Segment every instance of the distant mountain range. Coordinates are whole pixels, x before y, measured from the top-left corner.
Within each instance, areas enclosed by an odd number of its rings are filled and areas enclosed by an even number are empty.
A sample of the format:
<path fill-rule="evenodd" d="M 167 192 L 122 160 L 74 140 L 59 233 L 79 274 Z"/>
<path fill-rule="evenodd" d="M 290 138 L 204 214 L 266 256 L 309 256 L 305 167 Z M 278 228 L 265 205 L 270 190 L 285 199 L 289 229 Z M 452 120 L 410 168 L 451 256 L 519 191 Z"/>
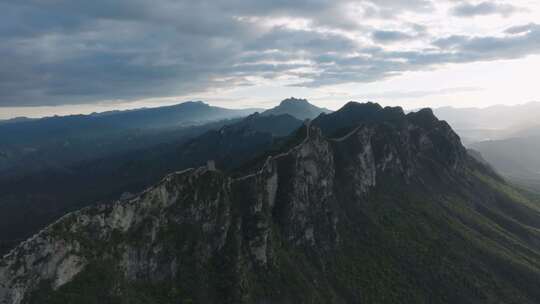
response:
<path fill-rule="evenodd" d="M 22 125 L 18 125 L 17 128 L 25 128 L 29 129 L 41 127 L 56 127 L 55 131 L 64 131 L 62 123 L 70 123 L 72 127 L 79 129 L 93 127 L 106 126 L 120 128 L 138 129 L 174 127 L 182 126 L 195 125 L 208 122 L 244 116 L 263 110 L 258 108 L 238 109 L 229 109 L 209 105 L 201 101 L 188 101 L 174 105 L 149 108 L 143 108 L 128 110 L 119 110 L 95 113 L 87 115 L 82 115 L 54 116 L 37 119 L 23 117 L 19 117 L 2 121 L 4 123 L 27 123 L 32 122 L 32 124 Z"/>
<path fill-rule="evenodd" d="M 532 304 L 540 302 L 540 207 L 502 179 L 474 153 L 468 153 L 455 132 L 428 109 L 405 114 L 401 108 L 349 102 L 340 110 L 303 122 L 289 115 L 253 115 L 216 130 L 210 131 L 179 146 L 177 160 L 199 163 L 212 159 L 220 162 L 170 173 L 145 191 L 69 213 L 24 242 L 0 260 L 0 302 L 6 304 L 39 303 L 435 303 L 517 303 Z M 135 163 L 127 176 L 144 176 L 156 170 Z M 166 167 L 176 161 L 173 153 L 158 157 Z M 107 183 L 122 179 L 112 177 Z"/>
<path fill-rule="evenodd" d="M 4 124 L 15 123 L 28 121 L 35 120 L 35 119 L 24 117 L 15 117 L 10 119 L 0 120 L 0 125 Z"/>
<path fill-rule="evenodd" d="M 470 147 L 480 152 L 485 159 L 500 173 L 511 181 L 525 187 L 526 189 L 540 193 L 540 136 L 527 136 L 525 137 L 517 137 L 505 139 L 489 141 L 483 141 L 471 144 Z"/>
<path fill-rule="evenodd" d="M 467 146 L 479 152 L 499 173 L 512 182 L 532 191 L 540 193 L 540 103 L 532 102 L 523 105 L 507 106 L 494 106 L 486 108 L 471 108 L 463 109 L 446 107 L 433 110 L 440 118 L 448 121 L 455 129 Z"/>
<path fill-rule="evenodd" d="M 540 115 L 540 102 L 532 102 L 520 105 L 502 105 L 492 106 L 485 108 L 457 108 L 449 107 L 435 108 L 434 113 L 439 117 L 447 121 L 460 135 L 466 143 L 515 137 L 520 133 L 532 128 L 540 128 L 540 122 L 538 118 Z"/>
<path fill-rule="evenodd" d="M 195 127 L 208 123 L 243 117 L 253 113 L 256 109 L 235 110 L 216 107 L 200 102 L 187 102 L 172 106 L 124 111 L 116 111 L 86 115 L 78 115 L 51 117 L 31 120 L 21 119 L 0 125 L 0 174 L 7 175 L 25 173 L 51 167 L 62 167 L 74 162 L 95 159 L 132 150 L 145 148 L 159 143 L 173 141 L 200 134 Z"/>
<path fill-rule="evenodd" d="M 0 253 L 21 238 L 27 237 L 51 221 L 69 211 L 95 202 L 117 198 L 122 195 L 140 191 L 155 182 L 168 173 L 205 164 L 209 160 L 213 160 L 220 169 L 229 170 L 267 150 L 280 145 L 280 138 L 285 137 L 301 125 L 302 121 L 288 114 L 274 115 L 270 111 L 263 114 L 256 113 L 244 118 L 224 120 L 194 126 L 175 128 L 159 128 L 132 139 L 140 142 L 135 145 L 116 148 L 115 145 L 124 145 L 124 138 L 109 137 L 109 144 L 115 148 L 99 155 L 91 145 L 103 146 L 104 136 L 90 139 L 76 129 L 71 130 L 71 138 L 79 138 L 78 149 L 86 149 L 89 156 L 79 160 L 67 162 L 64 158 L 62 164 L 50 165 L 51 161 L 47 153 L 35 151 L 41 166 L 32 167 L 32 163 L 26 163 L 22 171 L 15 167 L 10 174 L 0 175 L 0 240 Z M 314 105 L 300 101 L 287 100 L 277 107 L 280 113 L 289 108 L 294 110 L 294 114 L 304 118 L 313 114 Z M 189 103 L 182 108 L 189 109 L 191 114 L 200 113 L 208 113 L 202 109 L 216 110 L 209 106 L 201 103 Z M 63 144 L 52 141 L 50 150 L 54 152 L 72 153 L 77 150 L 70 147 L 66 150 Z M 114 116 L 128 114 L 111 112 L 92 116 L 106 117 L 111 121 Z M 31 139 L 36 129 L 32 128 L 28 132 L 26 145 L 37 145 Z M 68 132 L 70 123 L 64 122 L 58 132 Z M 74 120 L 75 127 L 80 120 L 89 119 L 85 116 Z M 195 121 L 197 116 L 192 116 L 189 121 Z M 233 111 L 234 115 L 245 112 Z M 221 114 L 229 112 L 218 110 Z M 303 115 L 301 109 L 307 110 Z"/>

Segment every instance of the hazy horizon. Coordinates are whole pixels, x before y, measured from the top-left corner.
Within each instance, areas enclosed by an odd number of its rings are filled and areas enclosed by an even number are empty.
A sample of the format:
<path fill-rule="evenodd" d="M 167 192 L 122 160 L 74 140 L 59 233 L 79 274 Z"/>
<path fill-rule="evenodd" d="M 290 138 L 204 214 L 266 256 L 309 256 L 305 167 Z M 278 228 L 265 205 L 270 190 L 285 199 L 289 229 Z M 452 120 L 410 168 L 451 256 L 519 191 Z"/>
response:
<path fill-rule="evenodd" d="M 56 116 L 83 115 L 88 115 L 94 113 L 101 113 L 111 111 L 120 111 L 176 105 L 181 104 L 186 102 L 201 101 L 212 106 L 234 109 L 246 109 L 250 108 L 257 109 L 270 109 L 279 105 L 281 101 L 291 97 L 301 99 L 301 96 L 285 97 L 277 101 L 270 101 L 258 106 L 238 106 L 238 104 L 224 105 L 221 103 L 214 103 L 210 100 L 193 99 L 193 100 L 178 101 L 170 103 L 150 104 L 137 102 L 133 102 L 118 104 L 96 104 L 74 105 L 24 107 L 14 108 L 0 107 L 0 120 L 7 120 L 17 118 L 42 118 Z M 401 106 L 404 110 L 411 111 L 427 107 L 438 109 L 448 107 L 458 109 L 483 109 L 500 106 L 523 106 L 529 104 L 540 103 L 540 101 L 533 101 L 511 104 L 497 104 L 481 106 L 462 106 L 444 105 L 437 107 L 433 107 L 427 106 L 410 108 L 402 104 L 386 104 L 373 100 L 349 100 L 336 107 L 328 108 L 333 111 L 337 110 L 346 103 L 352 101 L 361 103 L 368 102 L 380 103 L 383 106 Z M 311 104 L 323 108 L 324 106 L 308 100 Z"/>

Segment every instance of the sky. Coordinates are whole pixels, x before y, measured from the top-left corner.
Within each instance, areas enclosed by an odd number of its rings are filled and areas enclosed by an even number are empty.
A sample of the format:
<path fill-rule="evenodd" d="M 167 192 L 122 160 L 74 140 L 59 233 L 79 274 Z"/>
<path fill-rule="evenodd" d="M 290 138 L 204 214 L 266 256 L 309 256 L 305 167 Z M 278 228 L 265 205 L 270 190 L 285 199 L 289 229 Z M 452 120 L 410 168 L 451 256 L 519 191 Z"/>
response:
<path fill-rule="evenodd" d="M 540 100 L 537 83 L 540 61 L 540 0 L 489 1 L 457 0 L 278 0 L 271 1 L 224 0 L 0 0 L 0 99 L 0 119 L 21 116 L 35 117 L 167 105 L 190 100 L 202 100 L 213 105 L 235 108 L 253 107 L 268 108 L 291 96 L 309 99 L 312 103 L 335 110 L 348 101 L 374 101 L 386 105 L 399 105 L 409 109 L 429 106 L 482 107 L 497 104 L 518 104 Z"/>

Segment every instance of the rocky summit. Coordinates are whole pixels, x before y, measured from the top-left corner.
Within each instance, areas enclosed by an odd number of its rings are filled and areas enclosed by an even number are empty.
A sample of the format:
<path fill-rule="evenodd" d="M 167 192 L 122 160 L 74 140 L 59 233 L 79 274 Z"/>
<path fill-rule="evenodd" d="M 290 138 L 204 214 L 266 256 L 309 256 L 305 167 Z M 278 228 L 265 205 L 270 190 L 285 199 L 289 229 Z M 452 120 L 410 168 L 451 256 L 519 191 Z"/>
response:
<path fill-rule="evenodd" d="M 36 303 L 540 303 L 540 208 L 509 185 L 488 167 L 469 155 L 447 122 L 439 121 L 429 109 L 407 114 L 399 108 L 383 108 L 375 104 L 349 103 L 339 111 L 322 115 L 300 128 L 279 151 L 274 152 L 260 165 L 255 165 L 243 175 L 222 172 L 212 167 L 190 169 L 168 175 L 159 183 L 131 199 L 88 208 L 66 215 L 17 247 L 0 260 L 0 304 Z"/>

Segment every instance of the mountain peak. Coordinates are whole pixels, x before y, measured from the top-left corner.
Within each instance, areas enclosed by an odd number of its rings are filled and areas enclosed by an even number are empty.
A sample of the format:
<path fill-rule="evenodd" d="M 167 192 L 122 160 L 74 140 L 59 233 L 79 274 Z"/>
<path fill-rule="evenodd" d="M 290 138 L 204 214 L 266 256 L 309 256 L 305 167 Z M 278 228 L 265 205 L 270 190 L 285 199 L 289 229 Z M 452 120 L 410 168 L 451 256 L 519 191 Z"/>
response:
<path fill-rule="evenodd" d="M 357 108 L 364 108 L 383 109 L 383 108 L 380 104 L 373 102 L 370 101 L 364 102 L 350 101 L 346 103 L 340 110 L 347 110 Z"/>
<path fill-rule="evenodd" d="M 331 135 L 336 132 L 341 131 L 345 131 L 362 123 L 371 122 L 402 122 L 406 119 L 404 111 L 401 107 L 383 107 L 376 103 L 370 102 L 362 103 L 351 101 L 344 105 L 342 108 L 335 112 L 319 117 L 314 120 L 314 124 L 320 127 L 326 135 Z"/>
<path fill-rule="evenodd" d="M 291 97 L 281 101 L 279 105 L 262 113 L 262 115 L 273 115 L 288 114 L 302 120 L 308 119 L 312 119 L 318 116 L 322 113 L 328 113 L 332 111 L 324 108 L 320 108 L 310 103 L 305 99 L 300 99 Z"/>
<path fill-rule="evenodd" d="M 418 111 L 409 113 L 407 115 L 408 118 L 415 121 L 416 123 L 425 127 L 433 126 L 440 122 L 440 121 L 435 115 L 432 109 L 430 108 L 423 108 Z"/>

